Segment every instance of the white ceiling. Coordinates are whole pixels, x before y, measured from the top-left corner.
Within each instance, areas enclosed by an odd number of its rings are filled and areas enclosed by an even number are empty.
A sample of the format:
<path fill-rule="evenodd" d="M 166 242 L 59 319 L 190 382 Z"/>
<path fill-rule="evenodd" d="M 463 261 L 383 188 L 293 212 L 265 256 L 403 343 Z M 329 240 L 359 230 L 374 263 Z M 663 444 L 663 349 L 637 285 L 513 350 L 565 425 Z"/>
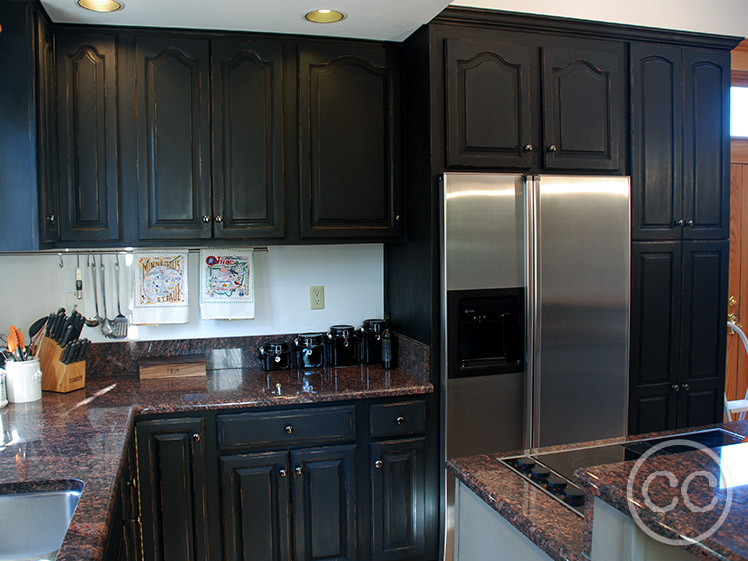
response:
<path fill-rule="evenodd" d="M 75 0 L 41 0 L 53 22 L 137 26 L 145 26 L 287 33 L 400 41 L 408 37 L 414 30 L 430 20 L 449 4 L 449 0 L 124 0 L 125 9 L 110 13 L 96 13 L 78 7 Z M 343 21 L 333 24 L 313 24 L 304 19 L 304 13 L 321 8 L 332 8 L 347 14 Z"/>
<path fill-rule="evenodd" d="M 107 14 L 94 13 L 78 7 L 75 0 L 41 0 L 53 21 L 61 23 L 75 23 L 272 32 L 401 41 L 421 25 L 429 21 L 449 4 L 449 0 L 125 0 L 124 10 Z M 622 1 L 576 0 L 572 2 L 555 0 L 533 0 L 531 10 L 527 10 L 528 0 L 454 0 L 452 4 L 518 12 L 529 11 L 540 14 L 619 23 L 744 37 L 748 35 L 748 0 L 628 0 Z M 340 23 L 322 25 L 310 23 L 303 19 L 303 14 L 317 8 L 333 8 L 344 12 L 347 17 Z"/>

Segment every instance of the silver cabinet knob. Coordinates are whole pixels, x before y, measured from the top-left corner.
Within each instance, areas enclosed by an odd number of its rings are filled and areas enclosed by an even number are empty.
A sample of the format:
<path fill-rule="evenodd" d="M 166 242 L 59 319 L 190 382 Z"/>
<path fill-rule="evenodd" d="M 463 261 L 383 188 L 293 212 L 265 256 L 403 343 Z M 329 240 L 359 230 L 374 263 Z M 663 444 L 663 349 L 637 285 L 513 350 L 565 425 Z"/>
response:
<path fill-rule="evenodd" d="M 692 227 L 694 225 L 694 221 L 691 219 L 689 219 L 686 223 L 686 227 Z"/>
<path fill-rule="evenodd" d="M 557 152 L 558 149 L 557 148 L 555 144 L 551 144 L 548 148 L 548 152 L 553 152 L 551 153 Z"/>
<path fill-rule="evenodd" d="M 133 478 L 127 482 L 127 485 L 132 488 L 137 488 L 137 482 L 136 478 Z"/>
<path fill-rule="evenodd" d="M 132 524 L 139 526 L 142 524 L 141 517 L 139 516 L 129 520 L 129 523 Z"/>
<path fill-rule="evenodd" d="M 675 384 L 671 386 L 674 391 L 677 392 L 680 390 L 680 386 L 676 384 Z"/>
<path fill-rule="evenodd" d="M 690 389 L 690 388 L 689 384 L 686 383 L 681 386 L 684 391 L 689 391 Z"/>
<path fill-rule="evenodd" d="M 286 469 L 280 469 L 279 473 L 280 477 L 284 478 L 287 477 L 287 473 Z"/>
<path fill-rule="evenodd" d="M 395 222 L 400 222 L 401 220 L 401 215 L 397 214 L 396 216 L 395 214 L 394 220 L 395 218 Z"/>
<path fill-rule="evenodd" d="M 375 468 L 377 469 L 381 469 L 383 465 L 383 462 L 380 460 L 376 460 L 374 464 Z"/>
<path fill-rule="evenodd" d="M 684 221 L 683 219 L 679 219 L 673 224 L 676 226 L 680 226 L 680 227 L 684 226 Z"/>
<path fill-rule="evenodd" d="M 293 426 L 289 425 L 286 425 L 284 429 L 286 433 L 290 435 L 291 434 L 295 431 L 294 430 Z"/>
<path fill-rule="evenodd" d="M 195 442 L 200 442 L 201 438 L 200 434 L 198 433 L 194 433 L 192 436 L 192 440 Z"/>
<path fill-rule="evenodd" d="M 405 418 L 401 416 L 398 416 L 396 419 L 396 423 L 399 425 L 401 425 L 405 422 Z"/>
<path fill-rule="evenodd" d="M 215 218 L 215 222 L 218 223 L 222 223 L 224 219 L 222 215 L 216 215 Z"/>
<path fill-rule="evenodd" d="M 295 469 L 295 471 L 296 475 L 301 476 L 303 472 L 303 471 L 301 466 L 297 466 Z"/>
<path fill-rule="evenodd" d="M 208 223 L 211 221 L 211 217 L 208 215 L 203 215 L 202 218 L 202 222 L 204 223 Z"/>
<path fill-rule="evenodd" d="M 523 151 L 526 152 L 532 152 L 533 150 L 533 145 L 531 144 L 526 144 L 525 146 L 524 144 Z"/>
<path fill-rule="evenodd" d="M 53 214 L 50 215 L 46 217 L 46 219 L 50 224 L 55 224 L 56 220 L 56 216 Z"/>

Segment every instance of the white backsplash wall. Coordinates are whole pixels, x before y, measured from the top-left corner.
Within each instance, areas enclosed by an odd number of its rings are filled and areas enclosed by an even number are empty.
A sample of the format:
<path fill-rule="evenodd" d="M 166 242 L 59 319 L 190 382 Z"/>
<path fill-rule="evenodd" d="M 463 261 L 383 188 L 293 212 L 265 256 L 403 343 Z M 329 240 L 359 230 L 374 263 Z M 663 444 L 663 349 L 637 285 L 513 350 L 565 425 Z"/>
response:
<path fill-rule="evenodd" d="M 326 331 L 334 324 L 351 324 L 359 328 L 363 319 L 383 317 L 383 244 L 350 244 L 352 245 L 271 246 L 268 252 L 255 252 L 255 320 L 201 320 L 199 308 L 199 279 L 198 268 L 199 252 L 191 250 L 189 262 L 190 304 L 188 324 L 131 327 L 128 339 L 147 340 L 180 339 Z M 81 255 L 80 260 L 83 277 L 84 297 L 80 302 L 74 297 L 76 256 L 63 254 L 64 268 L 60 268 L 57 254 L 34 255 L 0 255 L 0 333 L 7 337 L 9 325 L 15 325 L 28 338 L 28 327 L 37 319 L 64 306 L 69 314 L 74 303 L 88 317 L 94 317 L 92 270 L 86 267 L 87 256 Z M 104 255 L 106 276 L 108 318 L 112 319 L 117 315 L 114 255 Z M 120 254 L 122 311 L 130 319 L 131 260 Z M 310 286 L 324 285 L 325 310 L 310 310 Z M 117 341 L 103 337 L 100 328 L 85 327 L 81 336 L 90 338 L 93 342 Z M 99 312 L 103 313 L 99 283 Z"/>

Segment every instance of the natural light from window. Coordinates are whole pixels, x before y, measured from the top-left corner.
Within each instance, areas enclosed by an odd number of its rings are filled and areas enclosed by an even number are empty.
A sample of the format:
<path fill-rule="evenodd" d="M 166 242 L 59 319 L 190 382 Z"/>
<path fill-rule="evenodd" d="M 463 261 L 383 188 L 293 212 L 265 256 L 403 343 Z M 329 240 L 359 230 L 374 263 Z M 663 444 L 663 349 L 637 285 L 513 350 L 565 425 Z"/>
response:
<path fill-rule="evenodd" d="M 730 98 L 730 108 L 731 116 L 730 133 L 732 137 L 748 137 L 748 87 L 731 87 Z"/>

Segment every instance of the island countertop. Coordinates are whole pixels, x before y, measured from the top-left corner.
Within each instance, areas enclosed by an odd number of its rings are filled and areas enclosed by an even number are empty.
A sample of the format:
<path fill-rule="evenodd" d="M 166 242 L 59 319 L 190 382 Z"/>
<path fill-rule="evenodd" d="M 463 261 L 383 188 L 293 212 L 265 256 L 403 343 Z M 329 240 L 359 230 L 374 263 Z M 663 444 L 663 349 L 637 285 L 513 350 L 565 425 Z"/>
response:
<path fill-rule="evenodd" d="M 309 404 L 361 399 L 417 395 L 433 392 L 433 386 L 422 378 L 400 369 L 384 370 L 380 367 L 356 366 L 303 372 L 295 370 L 268 373 L 258 370 L 218 370 L 208 372 L 207 377 L 175 380 L 140 380 L 134 376 L 106 376 L 89 378 L 85 389 L 65 394 L 44 393 L 40 401 L 23 404 L 11 404 L 0 410 L 0 494 L 54 480 L 80 479 L 84 484 L 82 495 L 57 558 L 64 561 L 101 560 L 115 501 L 115 490 L 136 415 L 142 415 Z"/>
<path fill-rule="evenodd" d="M 537 449 L 451 459 L 447 460 L 447 469 L 469 489 L 552 559 L 559 561 L 588 561 L 592 524 L 592 509 L 582 518 L 499 462 L 498 458 L 599 445 L 616 444 L 633 440 L 663 436 L 676 436 L 681 433 L 719 427 L 744 436 L 748 434 L 748 421 L 618 438 Z M 635 461 L 631 461 L 579 470 L 575 474 L 588 493 L 587 505 L 592 502 L 591 497 L 596 496 L 624 512 L 627 478 Z M 722 531 L 716 533 L 706 547 L 693 547 L 691 552 L 703 559 L 745 559 L 740 552 L 747 541 L 743 534 L 748 513 L 747 491 L 736 490 L 733 497 L 742 504 L 742 516 L 735 516 L 734 524 L 729 516 Z M 677 463 L 687 453 L 670 455 L 671 462 Z M 651 462 L 654 469 L 662 459 L 652 458 L 643 463 Z M 742 522 L 742 530 L 736 534 L 733 524 L 739 527 Z M 724 555 L 727 551 L 733 551 L 736 556 Z M 719 551 L 722 557 L 710 555 Z M 682 468 L 695 467 L 683 463 Z"/>

